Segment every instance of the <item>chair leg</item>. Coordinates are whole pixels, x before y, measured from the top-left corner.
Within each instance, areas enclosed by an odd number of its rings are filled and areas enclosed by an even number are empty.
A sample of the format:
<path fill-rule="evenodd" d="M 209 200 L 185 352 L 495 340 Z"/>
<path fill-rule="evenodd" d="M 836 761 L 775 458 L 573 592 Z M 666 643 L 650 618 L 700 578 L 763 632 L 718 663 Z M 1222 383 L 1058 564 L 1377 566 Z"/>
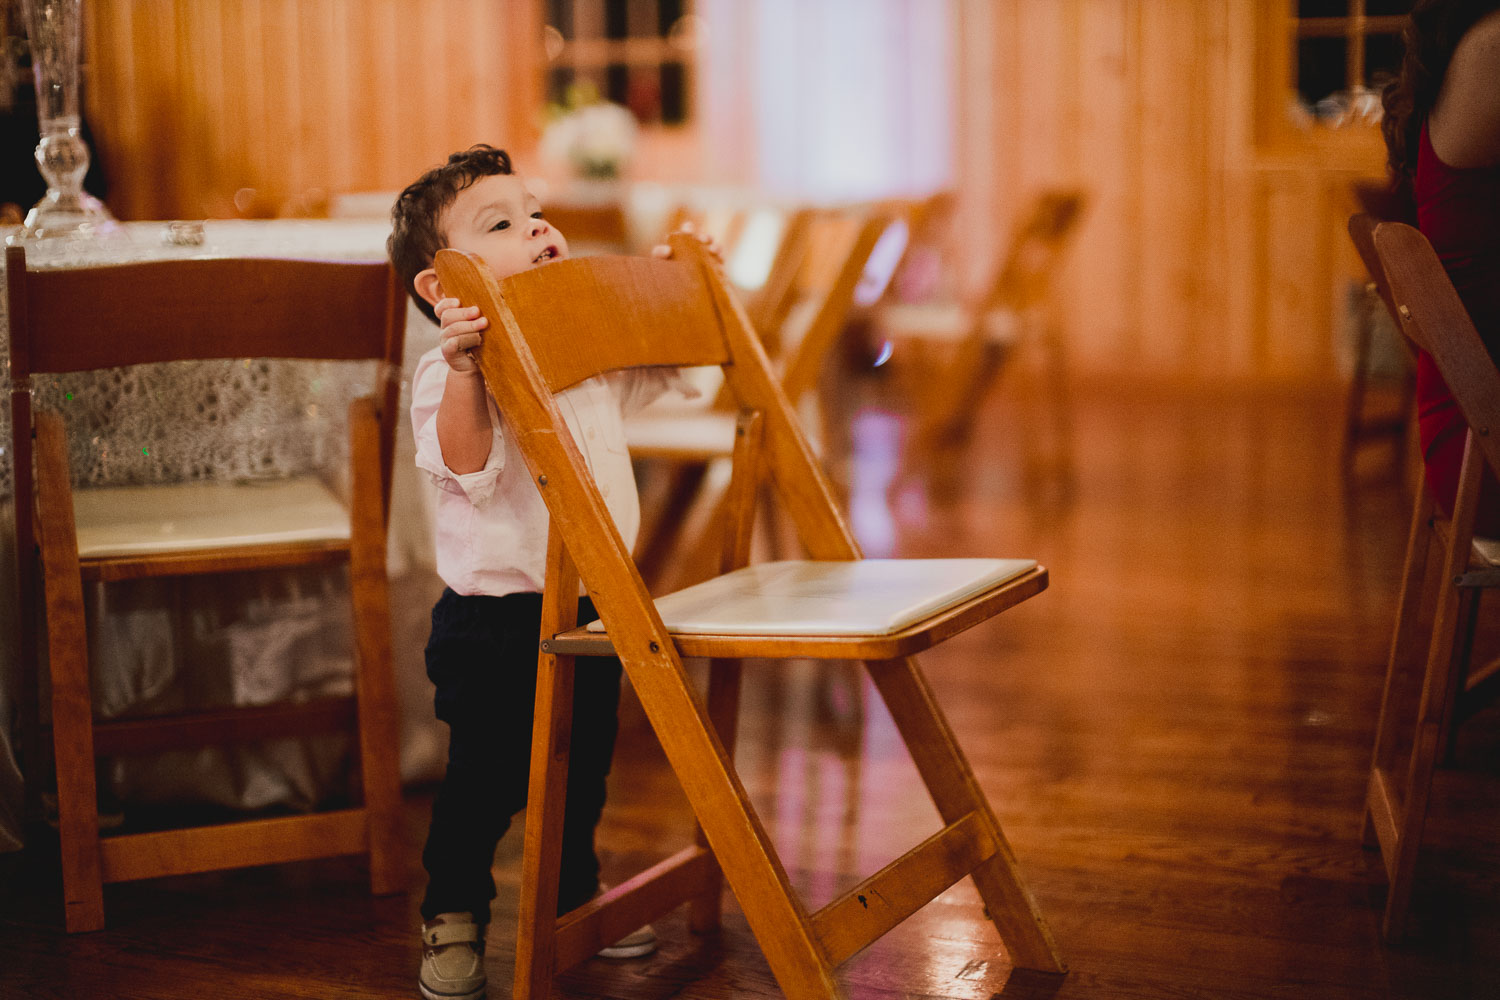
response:
<path fill-rule="evenodd" d="M 49 658 L 51 662 L 53 743 L 57 785 L 58 813 L 66 930 L 71 933 L 104 928 L 103 882 L 92 727 L 92 706 L 83 629 L 81 588 L 75 610 L 59 604 L 55 591 L 49 599 Z"/>
<path fill-rule="evenodd" d="M 1480 607 L 1480 592 L 1471 588 L 1462 588 L 1459 597 L 1459 610 L 1456 625 L 1458 632 L 1454 653 L 1454 696 L 1446 702 L 1441 718 L 1438 741 L 1442 762 L 1451 765 L 1456 755 L 1459 726 L 1465 716 L 1462 701 L 1472 666 L 1472 657 Z"/>
<path fill-rule="evenodd" d="M 381 895 L 399 892 L 405 884 L 399 760 L 399 710 L 392 662 L 389 587 L 385 557 L 385 516 L 380 477 L 379 423 L 372 399 L 354 400 L 350 408 L 352 476 L 350 586 L 356 642 L 356 702 L 362 793 L 369 838 L 369 871 L 372 894 Z"/>
<path fill-rule="evenodd" d="M 1401 587 L 1372 755 L 1372 772 L 1388 771 L 1392 768 L 1399 735 L 1398 724 L 1415 711 L 1414 699 L 1404 697 L 1412 688 L 1423 646 L 1422 616 L 1425 602 L 1435 595 L 1440 584 L 1441 560 L 1431 558 L 1433 503 L 1425 485 L 1419 485 L 1410 525 Z M 1367 800 L 1366 815 L 1377 805 L 1373 800 Z"/>
<path fill-rule="evenodd" d="M 1393 943 L 1403 936 L 1434 772 L 1443 744 L 1444 718 L 1450 713 L 1459 675 L 1454 655 L 1459 652 L 1457 638 L 1464 596 L 1457 587 L 1445 586 L 1440 593 L 1408 770 L 1406 775 L 1394 856 L 1388 867 L 1390 871 L 1389 889 L 1382 924 L 1382 933 L 1385 940 Z"/>
<path fill-rule="evenodd" d="M 545 1000 L 550 994 L 554 968 L 561 852 L 571 736 L 574 671 L 574 657 L 543 654 L 539 658 L 516 948 L 513 996 L 517 1000 Z"/>
<path fill-rule="evenodd" d="M 66 447 L 60 418 L 39 414 L 36 427 L 37 503 L 49 516 L 37 520 L 47 618 L 46 631 L 51 682 L 51 712 L 57 791 L 65 924 L 67 932 L 98 930 L 104 926 L 103 871 L 99 838 L 92 709 L 83 596 L 71 502 L 68 492 Z"/>
<path fill-rule="evenodd" d="M 390 645 L 389 610 L 383 560 L 378 568 L 378 580 L 360 582 L 359 577 L 370 572 L 351 565 L 351 596 L 355 604 L 357 655 L 356 674 L 356 700 L 362 795 L 369 831 L 369 874 L 372 894 L 385 895 L 401 891 L 405 884 L 403 861 L 405 853 L 402 827 L 399 758 L 399 720 Z"/>
<path fill-rule="evenodd" d="M 972 812 L 981 816 L 1000 849 L 971 875 L 1015 967 L 1057 973 L 1067 971 L 1043 917 L 1021 875 L 997 819 L 913 658 L 885 661 L 871 661 L 866 665 L 888 708 L 945 823 L 953 823 Z"/>
<path fill-rule="evenodd" d="M 710 661 L 707 703 L 708 715 L 728 756 L 732 759 L 737 738 L 737 727 L 741 682 L 742 664 L 741 660 L 715 659 Z M 693 900 L 690 915 L 690 927 L 694 932 L 705 933 L 718 929 L 721 919 L 723 878 L 721 871 L 710 887 Z M 709 847 L 708 839 L 700 824 L 697 830 L 696 841 L 701 847 Z"/>
<path fill-rule="evenodd" d="M 768 836 L 732 766 L 727 753 L 680 664 L 672 670 L 668 661 L 633 662 L 626 656 L 625 663 L 644 710 L 666 754 L 777 981 L 788 1000 L 828 1000 L 843 997 L 804 906 L 798 900 Z"/>
<path fill-rule="evenodd" d="M 544 648 L 538 654 L 536 688 L 513 985 L 514 1000 L 547 1000 L 556 966 L 557 912 L 562 841 L 572 728 L 575 657 L 555 655 Z M 549 533 L 546 581 L 539 633 L 545 639 L 576 624 L 579 577 L 555 526 Z"/>

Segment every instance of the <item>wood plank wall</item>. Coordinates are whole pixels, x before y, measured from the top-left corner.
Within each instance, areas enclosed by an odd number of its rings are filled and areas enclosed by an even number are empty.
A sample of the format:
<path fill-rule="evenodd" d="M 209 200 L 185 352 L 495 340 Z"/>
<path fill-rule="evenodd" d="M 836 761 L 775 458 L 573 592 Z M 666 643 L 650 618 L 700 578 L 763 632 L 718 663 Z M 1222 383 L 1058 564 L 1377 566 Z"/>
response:
<path fill-rule="evenodd" d="M 535 141 L 541 88 L 528 51 L 504 40 L 539 36 L 540 7 L 533 3 L 489 0 L 94 0 L 88 6 L 86 50 L 89 119 L 111 181 L 111 208 L 122 218 L 227 217 L 291 210 L 324 192 L 397 190 L 433 163 L 433 151 L 457 149 L 481 140 L 526 149 Z"/>
<path fill-rule="evenodd" d="M 1343 233 L 1351 178 L 1380 174 L 1378 150 L 1335 157 L 1276 126 L 1281 100 L 1257 81 L 1287 78 L 1282 33 L 1291 0 L 953 0 L 959 36 L 957 188 L 963 221 L 962 256 L 973 279 L 1002 241 L 1028 191 L 1055 182 L 1085 185 L 1092 199 L 1064 282 L 1063 315 L 1078 372 L 1197 380 L 1230 378 L 1321 379 L 1337 373 L 1342 359 L 1341 300 L 1347 281 L 1360 273 Z M 524 0 L 92 0 L 87 45 L 91 120 L 111 181 L 111 206 L 125 218 L 214 217 L 283 212 L 318 193 L 396 189 L 432 163 L 433 153 L 480 141 L 503 143 L 526 159 L 535 140 L 541 97 L 540 53 L 512 40 L 538 37 L 542 4 Z"/>
<path fill-rule="evenodd" d="M 1333 162 L 1317 147 L 1257 121 L 1281 99 L 1258 88 L 1267 67 L 1286 80 L 1284 54 L 1275 47 L 1284 34 L 1286 12 L 1274 3 L 1231 0 L 958 0 L 960 51 L 958 189 L 970 280 L 976 281 L 1031 191 L 1050 185 L 1077 185 L 1087 190 L 1090 201 L 1063 285 L 1062 311 L 1077 370 L 1101 374 L 1128 373 L 1187 380 L 1253 378 L 1295 381 L 1333 376 L 1344 362 L 1342 299 L 1347 282 L 1360 273 L 1342 228 L 1353 207 L 1350 180 L 1381 173 L 1380 153 L 1369 137 L 1340 143 L 1343 153 Z"/>

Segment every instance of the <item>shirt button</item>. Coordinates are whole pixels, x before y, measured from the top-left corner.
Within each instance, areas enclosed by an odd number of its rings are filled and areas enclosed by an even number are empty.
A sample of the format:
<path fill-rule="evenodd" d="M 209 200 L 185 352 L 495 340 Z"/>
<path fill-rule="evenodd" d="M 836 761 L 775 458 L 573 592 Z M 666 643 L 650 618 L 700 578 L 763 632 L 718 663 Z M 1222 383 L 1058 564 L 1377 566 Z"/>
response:
<path fill-rule="evenodd" d="M 597 437 L 596 429 L 591 427 L 586 430 L 586 436 L 591 440 Z"/>
<path fill-rule="evenodd" d="M 610 494 L 610 489 L 609 485 L 605 484 L 600 487 L 601 495 L 607 498 Z"/>

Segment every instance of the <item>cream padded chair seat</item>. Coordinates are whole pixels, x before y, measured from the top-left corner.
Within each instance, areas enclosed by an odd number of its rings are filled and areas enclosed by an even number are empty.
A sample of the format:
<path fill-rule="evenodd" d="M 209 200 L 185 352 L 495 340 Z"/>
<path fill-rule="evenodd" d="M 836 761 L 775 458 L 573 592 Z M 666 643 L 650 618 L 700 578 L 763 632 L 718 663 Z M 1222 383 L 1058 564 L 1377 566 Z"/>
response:
<path fill-rule="evenodd" d="M 1472 539 L 1472 547 L 1474 552 L 1482 561 L 1490 566 L 1500 568 L 1500 539 L 1487 538 L 1476 536 Z"/>
<path fill-rule="evenodd" d="M 712 635 L 888 635 L 960 603 L 978 593 L 1034 569 L 1035 559 L 865 559 L 846 561 L 790 560 L 755 564 L 657 599 L 654 603 L 669 633 Z M 604 632 L 603 622 L 589 623 L 588 631 Z"/>
<path fill-rule="evenodd" d="M 877 310 L 875 320 L 881 334 L 886 337 L 957 341 L 965 337 L 971 329 L 972 316 L 960 303 L 896 303 L 882 306 Z M 1014 342 L 1019 334 L 1019 321 L 1016 313 L 1003 309 L 993 309 L 986 315 L 985 322 L 986 334 L 991 341 L 1004 344 Z"/>
<path fill-rule="evenodd" d="M 85 489 L 74 492 L 74 507 L 80 558 L 138 555 L 209 548 L 238 547 L 288 542 L 347 541 L 350 537 L 349 511 L 327 487 L 315 478 L 306 477 L 247 483 L 213 482 Z"/>

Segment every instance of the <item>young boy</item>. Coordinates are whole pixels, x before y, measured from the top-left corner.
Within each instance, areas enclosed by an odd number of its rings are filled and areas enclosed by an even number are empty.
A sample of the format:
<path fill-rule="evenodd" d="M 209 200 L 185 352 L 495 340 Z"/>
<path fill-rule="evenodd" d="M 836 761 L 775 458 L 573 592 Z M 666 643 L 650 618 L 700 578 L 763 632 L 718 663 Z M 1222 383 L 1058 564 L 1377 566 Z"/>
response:
<path fill-rule="evenodd" d="M 506 153 L 487 145 L 454 154 L 403 191 L 395 204 L 388 248 L 392 263 L 422 312 L 441 323 L 440 345 L 420 357 L 411 388 L 417 463 L 439 488 L 435 528 L 437 571 L 447 586 L 434 609 L 425 662 L 435 688 L 436 715 L 451 727 L 448 765 L 435 799 L 423 860 L 430 881 L 421 906 L 423 947 L 419 986 L 427 1000 L 475 1000 L 485 993 L 483 949 L 494 885 L 490 872 L 497 843 L 526 801 L 548 519 L 546 508 L 470 354 L 488 324 L 477 310 L 446 297 L 431 263 L 438 249 L 451 247 L 479 254 L 499 279 L 568 256 L 568 241 L 548 222 Z M 559 914 L 585 903 L 600 890 L 593 834 L 601 814 L 617 725 L 621 667 L 617 659 L 578 659 L 558 903 Z M 639 529 L 638 495 L 624 436 L 623 417 L 676 382 L 675 371 L 645 369 L 588 380 L 556 397 L 627 546 Z M 656 939 L 648 925 L 600 952 L 603 957 L 633 957 L 654 951 Z M 580 622 L 596 616 L 586 597 L 580 601 Z"/>

